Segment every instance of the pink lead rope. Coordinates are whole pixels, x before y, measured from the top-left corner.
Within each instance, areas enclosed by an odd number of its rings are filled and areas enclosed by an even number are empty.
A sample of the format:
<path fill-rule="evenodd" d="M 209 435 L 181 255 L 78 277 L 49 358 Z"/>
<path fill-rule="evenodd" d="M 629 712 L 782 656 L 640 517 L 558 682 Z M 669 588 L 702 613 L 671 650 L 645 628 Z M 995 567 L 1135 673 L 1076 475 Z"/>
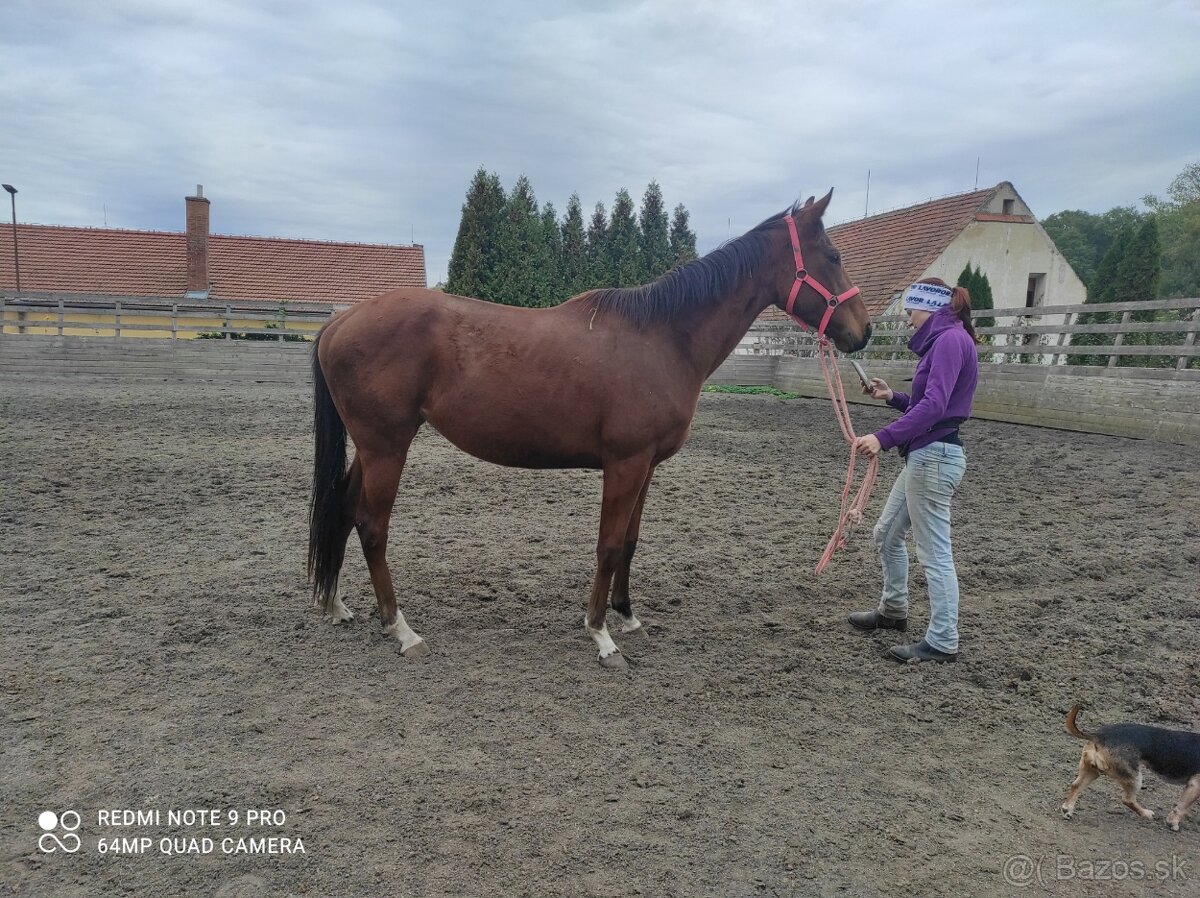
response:
<path fill-rule="evenodd" d="M 826 309 L 816 332 L 819 356 L 825 381 L 833 403 L 836 417 L 845 438 L 851 447 L 846 483 L 843 489 L 838 524 L 814 570 L 814 574 L 821 574 L 836 551 L 846 545 L 846 534 L 851 527 L 860 523 L 877 475 L 878 456 L 871 457 L 858 489 L 851 498 L 857 458 L 854 433 L 842 382 L 831 342 L 824 336 L 827 325 L 837 307 L 860 292 L 858 287 L 853 287 L 841 294 L 835 295 L 807 273 L 804 263 L 794 219 L 789 213 L 786 217 L 792 243 L 796 267 L 796 275 L 784 310 L 802 329 L 811 330 L 810 326 L 792 311 L 802 286 L 806 283 L 826 300 Z"/>
<path fill-rule="evenodd" d="M 842 382 L 831 343 L 822 336 L 818 344 L 818 351 L 826 384 L 833 402 L 836 417 L 845 438 L 851 445 L 846 482 L 842 493 L 838 524 L 814 570 L 814 574 L 820 574 L 828 564 L 835 552 L 846 544 L 846 534 L 851 527 L 860 523 L 877 475 L 878 467 L 878 455 L 870 458 L 858 490 L 850 497 L 856 470 L 857 449 L 854 444 L 856 438 L 852 425 Z"/>

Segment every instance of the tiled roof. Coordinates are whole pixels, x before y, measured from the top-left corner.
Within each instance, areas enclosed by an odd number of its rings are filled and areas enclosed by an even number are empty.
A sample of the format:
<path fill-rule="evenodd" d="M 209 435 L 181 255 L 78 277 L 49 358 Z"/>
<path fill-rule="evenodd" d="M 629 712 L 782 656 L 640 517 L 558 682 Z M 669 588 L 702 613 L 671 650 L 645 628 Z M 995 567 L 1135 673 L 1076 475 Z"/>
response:
<path fill-rule="evenodd" d="M 999 187 L 951 196 L 829 227 L 828 234 L 842 256 L 844 265 L 853 282 L 861 288 L 863 300 L 872 316 L 881 313 L 894 295 L 908 284 L 919 278 L 947 247 L 981 212 Z M 999 216 L 1015 219 L 1019 216 Z"/>
<path fill-rule="evenodd" d="M 253 300 L 349 303 L 362 300 L 401 286 L 426 286 L 424 251 L 422 246 L 347 243 L 273 238 L 210 235 L 208 269 L 212 300 Z M 18 224 L 18 243 L 22 291 L 137 296 L 182 296 L 187 284 L 186 234 L 181 233 Z M 13 290 L 15 282 L 11 226 L 0 227 L 0 289 Z"/>

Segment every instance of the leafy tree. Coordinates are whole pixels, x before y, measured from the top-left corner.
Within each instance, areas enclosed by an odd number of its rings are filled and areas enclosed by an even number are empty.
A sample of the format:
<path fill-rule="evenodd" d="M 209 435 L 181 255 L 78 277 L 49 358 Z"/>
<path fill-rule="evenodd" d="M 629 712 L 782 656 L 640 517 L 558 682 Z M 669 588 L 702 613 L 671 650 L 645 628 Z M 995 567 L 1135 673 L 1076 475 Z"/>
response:
<path fill-rule="evenodd" d="M 1168 188 L 1168 195 L 1175 204 L 1186 205 L 1190 203 L 1200 202 L 1200 162 L 1188 163 Z"/>
<path fill-rule="evenodd" d="M 626 189 L 621 188 L 616 195 L 609 223 L 607 248 L 611 275 L 613 280 L 612 286 L 623 287 L 634 286 L 641 283 L 638 255 L 638 232 L 637 223 L 634 217 L 634 206 L 630 195 Z"/>
<path fill-rule="evenodd" d="M 1186 166 L 1168 188 L 1168 199 L 1164 200 L 1152 195 L 1144 196 L 1143 201 L 1158 220 L 1161 240 L 1162 266 L 1160 293 L 1161 298 L 1200 297 L 1200 161 Z"/>
<path fill-rule="evenodd" d="M 563 283 L 567 296 L 577 295 L 589 287 L 586 235 L 583 220 L 581 203 L 578 194 L 572 194 L 568 201 L 566 217 L 561 226 L 562 268 Z"/>
<path fill-rule="evenodd" d="M 1168 199 L 1162 200 L 1152 195 L 1142 198 L 1157 221 L 1160 240 L 1161 271 L 1158 294 L 1160 298 L 1200 297 L 1200 161 L 1187 164 L 1167 189 Z M 1190 312 L 1164 310 L 1155 315 L 1156 320 L 1192 323 Z M 1178 343 L 1182 336 L 1182 332 L 1146 335 L 1148 341 L 1160 343 Z M 1169 357 L 1151 357 L 1147 363 L 1153 365 L 1172 365 L 1176 360 Z M 1193 358 L 1187 365 L 1194 368 L 1200 366 L 1200 359 Z"/>
<path fill-rule="evenodd" d="M 481 166 L 469 186 L 448 268 L 447 292 L 489 299 L 499 265 L 500 251 L 499 236 L 506 200 L 505 194 L 496 175 L 487 173 Z"/>
<path fill-rule="evenodd" d="M 656 181 L 651 181 L 645 192 L 639 214 L 638 251 L 639 282 L 648 283 L 667 271 L 673 265 L 669 246 L 668 217 L 664 207 L 661 189 Z"/>
<path fill-rule="evenodd" d="M 588 226 L 586 248 L 588 285 L 592 288 L 612 286 L 613 278 L 608 246 L 608 218 L 603 204 L 598 202 L 595 207 Z"/>
<path fill-rule="evenodd" d="M 1090 284 L 1095 278 L 1099 262 L 1109 250 L 1119 233 L 1128 227 L 1137 227 L 1146 216 L 1132 207 L 1115 207 L 1100 215 L 1077 210 L 1060 212 L 1050 216 L 1042 222 L 1042 226 L 1084 284 Z"/>
<path fill-rule="evenodd" d="M 1044 229 L 1080 279 L 1086 284 L 1094 277 L 1096 264 L 1102 252 L 1098 249 L 1104 238 L 1101 233 L 1099 216 L 1079 210 L 1058 212 L 1046 218 L 1042 223 Z"/>
<path fill-rule="evenodd" d="M 697 258 L 696 243 L 696 236 L 689 228 L 689 214 L 683 205 L 679 204 L 674 208 L 669 235 L 669 251 L 673 268 L 684 264 Z"/>

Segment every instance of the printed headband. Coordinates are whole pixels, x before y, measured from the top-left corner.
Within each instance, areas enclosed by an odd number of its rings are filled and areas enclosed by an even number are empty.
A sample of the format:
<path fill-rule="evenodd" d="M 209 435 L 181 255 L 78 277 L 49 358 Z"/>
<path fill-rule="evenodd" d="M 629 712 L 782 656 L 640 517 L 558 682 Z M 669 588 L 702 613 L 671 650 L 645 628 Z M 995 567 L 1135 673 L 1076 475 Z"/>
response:
<path fill-rule="evenodd" d="M 949 305 L 952 297 L 953 292 L 951 288 L 933 284 L 921 283 L 914 283 L 906 289 L 903 299 L 903 307 L 904 311 L 915 310 L 934 312 Z"/>

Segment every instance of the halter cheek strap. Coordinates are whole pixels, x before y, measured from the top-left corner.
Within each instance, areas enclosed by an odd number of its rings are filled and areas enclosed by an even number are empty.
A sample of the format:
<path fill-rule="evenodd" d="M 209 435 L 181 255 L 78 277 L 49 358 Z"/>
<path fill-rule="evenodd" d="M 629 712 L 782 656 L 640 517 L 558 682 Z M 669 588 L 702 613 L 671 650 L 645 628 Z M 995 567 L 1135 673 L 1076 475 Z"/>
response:
<path fill-rule="evenodd" d="M 816 330 L 817 338 L 823 339 L 827 325 L 838 306 L 860 293 L 859 287 L 854 286 L 841 294 L 835 295 L 814 278 L 808 274 L 804 264 L 798 233 L 794 218 L 790 213 L 784 217 L 789 230 L 794 255 L 796 271 L 795 277 L 784 311 L 800 326 L 807 331 L 813 329 L 792 310 L 802 287 L 806 284 L 816 291 L 826 302 L 826 307 L 819 326 Z"/>

